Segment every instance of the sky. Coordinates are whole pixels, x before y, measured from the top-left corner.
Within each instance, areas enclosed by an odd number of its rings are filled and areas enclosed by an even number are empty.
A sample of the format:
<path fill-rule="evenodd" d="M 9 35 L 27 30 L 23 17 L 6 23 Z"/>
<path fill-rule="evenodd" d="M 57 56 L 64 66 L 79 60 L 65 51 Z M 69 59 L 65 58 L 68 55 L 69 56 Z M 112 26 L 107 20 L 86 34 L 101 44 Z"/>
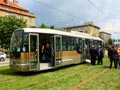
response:
<path fill-rule="evenodd" d="M 100 31 L 102 31 L 107 32 L 112 34 L 112 38 L 119 38 L 120 36 L 120 0 L 84 0 L 18 0 L 19 5 L 25 8 L 31 12 L 35 14 L 36 18 L 36 26 L 41 25 L 39 24 L 43 23 L 47 25 L 53 25 L 56 27 L 60 27 L 60 28 L 64 27 L 77 25 L 81 25 L 86 22 L 94 22 L 92 23 L 100 27 Z"/>

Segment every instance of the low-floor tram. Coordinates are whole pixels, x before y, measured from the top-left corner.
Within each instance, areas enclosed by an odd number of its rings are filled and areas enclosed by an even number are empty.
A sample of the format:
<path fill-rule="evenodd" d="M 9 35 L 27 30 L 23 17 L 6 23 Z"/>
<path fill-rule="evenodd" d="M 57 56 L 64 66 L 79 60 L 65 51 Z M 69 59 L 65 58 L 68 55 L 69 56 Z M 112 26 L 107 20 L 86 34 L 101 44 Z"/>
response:
<path fill-rule="evenodd" d="M 39 71 L 44 70 L 51 69 L 67 65 L 73 64 L 77 64 L 83 62 L 88 58 L 90 58 L 89 51 L 91 45 L 93 44 L 97 46 L 98 45 L 102 45 L 102 41 L 103 42 L 100 38 L 94 38 L 90 36 L 87 36 L 78 32 L 77 34 L 73 32 L 68 32 L 57 30 L 48 29 L 30 28 L 22 28 L 14 31 L 11 37 L 10 50 L 10 68 L 13 70 L 24 72 L 35 71 Z M 52 48 L 51 52 L 52 52 L 51 60 L 46 60 L 45 62 L 46 57 L 44 56 L 45 59 L 43 61 L 42 53 L 42 49 L 45 48 L 45 43 L 48 42 L 49 42 L 51 48 Z"/>

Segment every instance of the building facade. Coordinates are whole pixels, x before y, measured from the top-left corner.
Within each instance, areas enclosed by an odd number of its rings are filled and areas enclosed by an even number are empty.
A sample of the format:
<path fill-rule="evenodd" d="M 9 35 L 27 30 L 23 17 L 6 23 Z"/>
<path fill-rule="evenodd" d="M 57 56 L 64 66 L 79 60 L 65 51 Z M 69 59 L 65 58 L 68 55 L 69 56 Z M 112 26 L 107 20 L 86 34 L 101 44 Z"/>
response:
<path fill-rule="evenodd" d="M 27 24 L 28 28 L 30 26 L 35 26 L 35 15 L 34 14 L 29 12 L 29 11 L 24 8 L 20 6 L 19 5 L 17 0 L 13 0 L 13 2 L 10 2 L 10 0 L 0 0 L 0 16 L 14 15 L 15 16 L 19 18 L 24 18 L 22 19 L 27 20 Z"/>
<path fill-rule="evenodd" d="M 111 34 L 106 32 L 100 32 L 99 37 L 104 40 L 104 41 L 106 44 L 111 37 Z"/>
<path fill-rule="evenodd" d="M 86 23 L 82 24 L 84 25 L 73 26 L 69 27 L 65 27 L 64 30 L 69 31 L 76 31 L 85 33 L 90 34 L 90 35 L 95 37 L 99 37 L 99 29 L 101 28 L 95 25 L 94 26 L 92 22 L 88 22 Z"/>

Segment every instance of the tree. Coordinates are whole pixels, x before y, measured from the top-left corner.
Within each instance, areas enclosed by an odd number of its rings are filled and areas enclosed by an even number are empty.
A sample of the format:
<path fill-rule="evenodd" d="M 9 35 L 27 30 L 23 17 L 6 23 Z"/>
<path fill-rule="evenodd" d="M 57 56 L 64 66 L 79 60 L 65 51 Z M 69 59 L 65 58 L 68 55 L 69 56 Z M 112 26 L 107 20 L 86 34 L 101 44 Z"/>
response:
<path fill-rule="evenodd" d="M 53 24 L 52 26 L 51 24 L 50 29 L 55 29 Z"/>
<path fill-rule="evenodd" d="M 41 28 L 46 28 L 55 29 L 54 25 L 48 26 L 43 23 L 38 27 Z"/>
<path fill-rule="evenodd" d="M 109 45 L 113 45 L 114 43 L 114 39 L 108 39 L 108 43 L 107 41 L 104 45 L 107 50 Z"/>
<path fill-rule="evenodd" d="M 108 41 L 108 45 L 113 45 L 114 43 L 114 41 L 110 38 Z"/>
<path fill-rule="evenodd" d="M 48 28 L 48 26 L 47 26 L 43 23 L 38 27 L 41 28 Z"/>
<path fill-rule="evenodd" d="M 10 39 L 13 32 L 15 30 L 19 28 L 22 28 L 27 26 L 26 21 L 22 19 L 18 18 L 15 16 L 7 16 L 3 17 L 0 17 L 0 44 L 2 48 L 8 48 L 10 44 Z"/>

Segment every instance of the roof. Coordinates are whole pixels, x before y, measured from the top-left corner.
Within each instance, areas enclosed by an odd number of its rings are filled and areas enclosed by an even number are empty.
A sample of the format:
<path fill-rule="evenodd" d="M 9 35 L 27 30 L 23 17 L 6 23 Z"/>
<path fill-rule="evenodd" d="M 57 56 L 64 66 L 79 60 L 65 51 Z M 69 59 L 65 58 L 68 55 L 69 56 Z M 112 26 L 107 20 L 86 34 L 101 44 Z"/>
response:
<path fill-rule="evenodd" d="M 23 28 L 24 32 L 37 33 L 42 33 L 51 34 L 60 35 L 64 35 L 69 36 L 82 38 L 89 39 L 98 40 L 102 41 L 102 39 L 101 39 L 97 37 L 98 38 L 88 35 L 90 34 L 87 34 L 79 32 L 67 32 L 59 30 L 52 29 L 38 28 Z M 19 30 L 19 29 L 18 28 L 18 30 Z M 21 30 L 21 29 L 20 28 L 20 30 Z"/>
<path fill-rule="evenodd" d="M 68 27 L 64 27 L 64 29 L 74 28 L 78 27 L 82 27 L 91 26 L 99 29 L 101 28 L 93 24 L 89 23 L 86 24 L 86 23 L 82 25 L 70 26 Z"/>
<path fill-rule="evenodd" d="M 78 35 L 81 35 L 86 37 L 86 36 L 93 39 L 103 41 L 100 37 L 95 37 L 90 35 L 90 34 L 78 32 L 79 31 L 72 31 L 70 32 L 74 33 Z"/>
<path fill-rule="evenodd" d="M 0 5 L 4 5 L 5 6 L 14 8 L 22 10 L 27 12 L 29 11 L 24 8 L 20 6 L 19 5 L 17 2 L 11 2 L 8 0 L 0 0 Z M 6 1 L 8 2 L 5 2 Z"/>
<path fill-rule="evenodd" d="M 111 35 L 111 34 L 107 32 L 102 31 L 99 33 L 103 33 Z"/>

